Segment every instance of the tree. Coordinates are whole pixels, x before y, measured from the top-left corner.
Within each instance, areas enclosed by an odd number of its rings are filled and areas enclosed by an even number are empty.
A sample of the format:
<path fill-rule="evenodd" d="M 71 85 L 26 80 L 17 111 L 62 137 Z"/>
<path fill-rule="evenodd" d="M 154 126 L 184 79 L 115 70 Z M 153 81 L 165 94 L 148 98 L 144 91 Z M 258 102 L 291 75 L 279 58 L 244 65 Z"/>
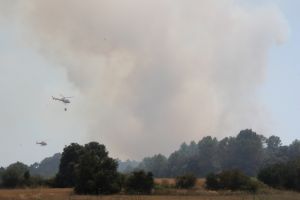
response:
<path fill-rule="evenodd" d="M 209 173 L 217 171 L 218 167 L 219 169 L 219 164 L 217 160 L 217 152 L 218 142 L 216 138 L 213 138 L 209 136 L 203 138 L 201 139 L 203 140 L 199 141 L 198 146 L 199 151 L 197 159 L 198 160 L 197 173 L 198 176 L 203 177 Z"/>
<path fill-rule="evenodd" d="M 262 138 L 250 129 L 248 129 L 240 131 L 231 147 L 232 149 L 229 151 L 233 154 L 229 155 L 231 157 L 232 161 L 230 169 L 239 169 L 241 170 L 248 175 L 252 176 L 256 174 L 263 160 L 263 147 Z"/>
<path fill-rule="evenodd" d="M 198 169 L 198 155 L 199 151 L 198 146 L 193 140 L 188 146 L 186 143 L 183 143 L 178 151 L 176 151 L 169 156 L 167 166 L 167 172 L 166 174 L 170 177 L 174 177 L 179 175 L 188 173 L 189 172 L 196 173 Z"/>
<path fill-rule="evenodd" d="M 260 170 L 258 174 L 258 179 L 265 183 L 266 184 L 272 187 L 279 188 L 291 189 L 295 190 L 300 191 L 300 159 L 295 160 L 283 163 L 279 163 L 271 165 Z"/>
<path fill-rule="evenodd" d="M 24 185 L 24 180 L 25 175 L 28 171 L 28 167 L 24 164 L 20 162 L 19 162 L 9 165 L 3 173 L 2 176 L 2 183 L 4 187 L 11 188 L 19 187 Z"/>
<path fill-rule="evenodd" d="M 150 194 L 153 188 L 154 184 L 153 174 L 150 172 L 146 173 L 145 171 L 141 170 L 139 171 L 135 171 L 130 174 L 127 179 L 125 183 L 125 190 L 127 193 L 134 194 Z"/>
<path fill-rule="evenodd" d="M 295 142 L 294 140 L 290 146 L 289 145 L 288 152 L 289 158 L 290 160 L 299 159 L 300 157 L 300 142 L 299 140 L 295 140 Z"/>
<path fill-rule="evenodd" d="M 267 149 L 272 150 L 270 151 L 274 151 L 278 150 L 281 145 L 282 145 L 281 140 L 278 136 L 275 136 L 274 135 L 270 136 L 267 140 L 266 138 Z"/>
<path fill-rule="evenodd" d="M 146 171 L 151 171 L 155 177 L 166 177 L 167 173 L 166 174 L 167 168 L 167 158 L 164 156 L 160 154 L 156 155 L 152 156 L 154 157 L 148 157 L 143 159 L 142 163 L 137 167 L 140 169 L 142 169 Z"/>
<path fill-rule="evenodd" d="M 55 185 L 58 187 L 71 187 L 75 186 L 75 169 L 78 164 L 80 156 L 81 155 L 83 150 L 83 146 L 80 145 L 75 143 L 71 143 L 70 145 L 64 148 L 60 161 L 59 168 L 59 170 L 56 176 L 55 181 Z"/>
<path fill-rule="evenodd" d="M 75 192 L 82 194 L 109 194 L 118 192 L 120 190 L 119 181 L 119 175 L 117 172 L 117 165 L 118 167 L 117 161 L 109 157 L 107 152 L 105 146 L 96 142 L 90 142 L 84 146 L 83 151 L 82 149 L 82 154 L 79 159 L 78 166 L 77 164 L 75 171 L 76 171 Z"/>

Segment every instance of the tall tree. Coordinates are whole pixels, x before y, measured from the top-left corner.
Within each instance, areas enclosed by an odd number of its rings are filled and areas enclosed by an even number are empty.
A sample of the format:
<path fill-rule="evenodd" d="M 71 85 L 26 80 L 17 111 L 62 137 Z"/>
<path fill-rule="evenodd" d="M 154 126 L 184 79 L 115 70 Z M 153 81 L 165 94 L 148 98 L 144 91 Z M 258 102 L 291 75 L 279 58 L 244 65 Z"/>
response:
<path fill-rule="evenodd" d="M 237 136 L 233 146 L 232 157 L 233 159 L 231 164 L 231 168 L 239 169 L 243 171 L 248 175 L 252 176 L 256 174 L 262 162 L 263 158 L 263 146 L 262 137 L 250 129 L 245 129 L 247 130 L 242 130 Z"/>
<path fill-rule="evenodd" d="M 217 159 L 217 152 L 218 142 L 216 138 L 212 138 L 211 136 L 208 136 L 203 138 L 199 141 L 198 146 L 199 151 L 198 156 L 198 169 L 196 174 L 201 177 L 203 177 L 212 172 L 215 172 L 219 167 L 219 163 Z"/>
<path fill-rule="evenodd" d="M 288 149 L 289 159 L 296 159 L 300 158 L 300 141 L 298 140 L 294 140 L 296 141 L 293 141 L 291 145 L 290 145 Z"/>
<path fill-rule="evenodd" d="M 80 156 L 79 163 L 76 167 L 76 178 L 75 191 L 80 194 L 109 194 L 117 192 L 120 190 L 119 182 L 118 181 L 119 175 L 117 171 L 118 166 L 117 161 L 109 157 L 107 152 L 105 146 L 96 142 L 90 142 L 84 146 L 82 155 Z"/>
<path fill-rule="evenodd" d="M 70 145 L 65 147 L 62 154 L 59 167 L 59 171 L 55 178 L 56 186 L 61 187 L 71 187 L 75 186 L 75 169 L 79 162 L 80 155 L 81 155 L 83 150 L 83 146 L 80 145 L 75 143 L 71 143 Z"/>

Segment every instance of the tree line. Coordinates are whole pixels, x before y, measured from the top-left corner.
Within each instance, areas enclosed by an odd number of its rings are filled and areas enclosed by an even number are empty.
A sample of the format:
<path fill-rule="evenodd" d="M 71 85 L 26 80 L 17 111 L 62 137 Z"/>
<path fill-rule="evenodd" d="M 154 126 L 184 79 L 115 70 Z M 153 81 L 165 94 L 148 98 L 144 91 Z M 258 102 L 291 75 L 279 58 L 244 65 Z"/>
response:
<path fill-rule="evenodd" d="M 250 176 L 256 176 L 259 170 L 264 167 L 275 163 L 286 162 L 300 157 L 300 141 L 296 140 L 289 145 L 282 145 L 281 139 L 277 136 L 266 137 L 258 134 L 250 129 L 239 131 L 239 134 L 235 137 L 226 137 L 220 140 L 212 136 L 203 137 L 197 144 L 194 140 L 189 144 L 183 143 L 180 148 L 168 157 L 161 154 L 155 155 L 151 157 L 145 157 L 136 169 L 142 169 L 146 171 L 151 171 L 155 177 L 175 177 L 187 173 L 192 173 L 198 177 L 204 177 L 208 174 L 228 170 L 237 169 Z"/>
<path fill-rule="evenodd" d="M 98 142 L 91 142 L 84 145 L 73 143 L 65 147 L 62 155 L 56 155 L 55 158 L 60 157 L 60 162 L 58 172 L 54 177 L 48 178 L 35 175 L 31 175 L 30 170 L 32 166 L 28 166 L 20 162 L 13 163 L 6 168 L 0 168 L 0 187 L 5 188 L 18 188 L 43 186 L 50 187 L 59 187 L 63 188 L 70 187 L 78 194 L 110 194 L 122 192 L 130 194 L 150 194 L 154 185 L 153 173 L 140 170 L 127 174 L 122 174 L 117 171 L 118 161 L 108 156 L 108 152 L 103 144 L 99 144 Z M 41 163 L 48 166 L 46 161 Z"/>
<path fill-rule="evenodd" d="M 203 138 L 197 143 L 193 141 L 188 145 L 184 142 L 179 149 L 173 153 L 167 158 L 161 154 L 150 157 L 144 158 L 141 163 L 131 161 L 123 162 L 122 168 L 132 172 L 120 173 L 118 170 L 120 161 L 109 156 L 105 146 L 94 141 L 84 145 L 73 143 L 65 147 L 62 154 L 57 154 L 53 157 L 47 158 L 39 164 L 28 166 L 19 162 L 12 164 L 6 168 L 0 168 L 0 186 L 5 188 L 26 187 L 46 186 L 51 187 L 73 187 L 76 193 L 81 194 L 109 194 L 123 192 L 134 194 L 150 194 L 154 185 L 154 177 L 176 177 L 176 187 L 181 188 L 192 187 L 195 183 L 196 177 L 206 177 L 207 183 L 207 188 L 216 189 L 240 189 L 255 190 L 257 183 L 252 180 L 249 176 L 255 177 L 258 173 L 258 179 L 268 185 L 278 188 L 284 188 L 300 190 L 300 141 L 296 140 L 288 146 L 282 145 L 280 138 L 276 136 L 265 137 L 256 133 L 250 129 L 240 131 L 236 137 L 227 137 L 219 141 L 215 138 L 208 136 Z M 35 174 L 38 171 L 48 171 L 42 170 L 45 166 L 51 173 L 54 167 L 59 169 L 55 176 L 46 178 Z M 136 167 L 129 167 L 133 163 Z"/>

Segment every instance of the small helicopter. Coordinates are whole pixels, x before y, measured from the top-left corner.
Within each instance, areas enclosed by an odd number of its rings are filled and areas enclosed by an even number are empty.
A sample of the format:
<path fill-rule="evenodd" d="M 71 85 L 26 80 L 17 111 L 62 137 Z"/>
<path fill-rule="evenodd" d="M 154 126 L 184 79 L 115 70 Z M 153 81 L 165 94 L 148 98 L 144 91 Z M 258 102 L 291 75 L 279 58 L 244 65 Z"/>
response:
<path fill-rule="evenodd" d="M 36 144 L 38 144 L 42 146 L 46 146 L 48 144 L 44 141 L 40 141 L 42 142 L 36 142 Z"/>
<path fill-rule="evenodd" d="M 53 97 L 52 95 L 52 99 L 55 100 L 63 102 L 65 105 L 70 103 L 72 102 L 68 99 L 70 98 L 74 98 L 72 97 L 66 97 L 62 95 L 61 96 L 60 94 L 61 98 Z M 65 106 L 64 110 L 67 111 L 67 109 Z"/>

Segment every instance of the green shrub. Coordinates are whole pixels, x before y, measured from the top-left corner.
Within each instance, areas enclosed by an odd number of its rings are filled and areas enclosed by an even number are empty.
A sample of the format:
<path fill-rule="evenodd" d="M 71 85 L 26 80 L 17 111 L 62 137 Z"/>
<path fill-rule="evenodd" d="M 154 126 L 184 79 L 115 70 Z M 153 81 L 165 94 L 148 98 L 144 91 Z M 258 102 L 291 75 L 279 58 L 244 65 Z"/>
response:
<path fill-rule="evenodd" d="M 239 190 L 245 190 L 251 192 L 256 192 L 258 189 L 260 185 L 258 181 L 247 176 L 240 171 L 238 170 L 228 170 L 222 172 L 218 174 L 211 174 L 207 175 L 206 180 L 206 187 L 207 189 L 220 190 L 220 189 L 225 190 L 230 190 L 234 191 Z"/>
<path fill-rule="evenodd" d="M 195 186 L 197 178 L 192 174 L 184 174 L 186 175 L 176 177 L 176 187 L 178 188 L 182 188 L 186 189 L 193 188 Z"/>
<path fill-rule="evenodd" d="M 130 194 L 151 194 L 152 190 L 154 186 L 154 182 L 153 175 L 151 172 L 146 173 L 142 170 L 138 171 L 135 171 L 130 174 L 129 175 L 126 180 L 125 183 L 125 191 Z"/>
<path fill-rule="evenodd" d="M 207 189 L 216 190 L 220 189 L 220 182 L 219 178 L 216 174 L 212 173 L 211 173 L 207 175 L 206 178 L 206 187 Z"/>
<path fill-rule="evenodd" d="M 277 188 L 282 188 L 295 190 L 300 191 L 300 158 L 299 160 L 295 160 L 284 163 L 279 163 L 268 166 L 260 170 L 258 174 L 258 179 L 264 183 L 272 187 Z"/>
<path fill-rule="evenodd" d="M 220 188 L 224 189 L 235 190 L 240 190 L 246 187 L 248 183 L 250 179 L 250 178 L 238 170 L 226 170 L 228 171 L 224 171 L 219 174 L 220 184 Z"/>

